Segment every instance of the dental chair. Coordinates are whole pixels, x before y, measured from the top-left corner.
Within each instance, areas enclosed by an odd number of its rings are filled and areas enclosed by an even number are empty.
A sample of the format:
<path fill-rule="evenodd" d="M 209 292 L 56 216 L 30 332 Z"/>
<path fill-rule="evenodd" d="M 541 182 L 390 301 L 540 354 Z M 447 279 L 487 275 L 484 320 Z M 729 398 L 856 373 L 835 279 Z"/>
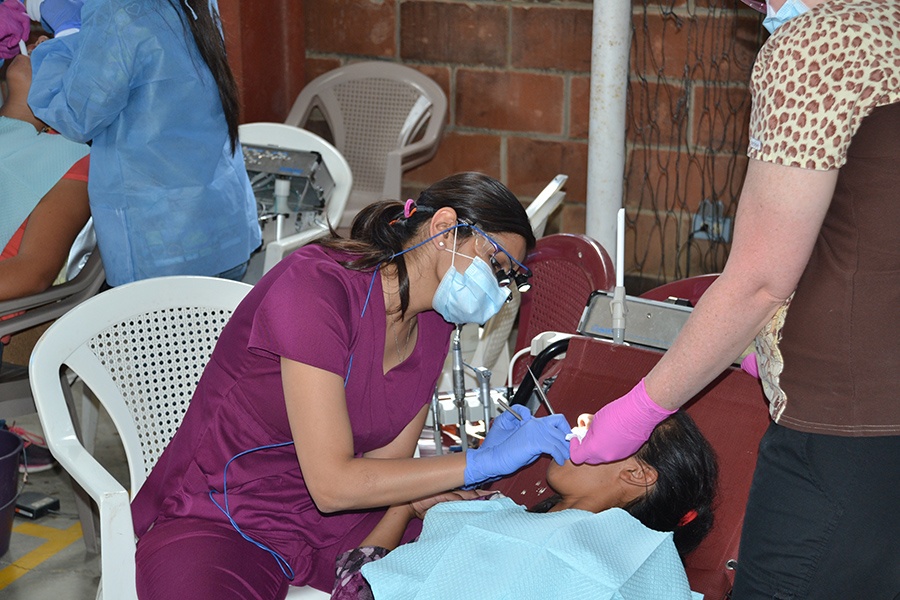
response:
<path fill-rule="evenodd" d="M 651 289 L 640 295 L 639 297 L 662 302 L 669 301 L 674 298 L 675 299 L 688 302 L 691 306 L 695 306 L 699 299 L 718 277 L 718 274 L 706 274 L 686 278 L 667 283 Z"/>
<path fill-rule="evenodd" d="M 692 417 L 717 453 L 720 477 L 718 494 L 715 506 L 715 526 L 697 549 L 686 557 L 685 566 L 691 588 L 704 594 L 705 600 L 726 600 L 733 584 L 735 569 L 739 567 L 738 547 L 744 512 L 757 455 L 759 441 L 769 422 L 767 407 L 759 381 L 736 368 L 731 368 L 687 404 L 685 409 Z M 547 394 L 556 412 L 564 414 L 572 424 L 581 413 L 594 413 L 602 406 L 629 391 L 656 363 L 663 354 L 656 351 L 612 344 L 607 341 L 580 336 L 571 339 L 556 379 Z M 530 507 L 553 493 L 544 481 L 549 458 L 544 457 L 510 477 L 492 484 L 490 489 L 499 490 L 520 504 Z M 545 417 L 546 409 L 542 407 L 535 413 Z"/>
<path fill-rule="evenodd" d="M 136 600 L 135 577 L 135 540 L 130 503 L 178 428 L 221 331 L 235 308 L 253 287 L 234 281 L 204 277 L 177 276 L 148 279 L 114 288 L 85 301 L 57 320 L 37 342 L 30 363 L 32 392 L 48 446 L 60 465 L 85 489 L 100 509 L 101 577 L 97 600 Z M 76 374 L 90 388 L 109 415 L 124 446 L 130 482 L 127 490 L 86 449 L 76 434 L 64 366 Z M 330 597 L 312 588 L 290 588 L 288 599 Z"/>
<path fill-rule="evenodd" d="M 428 161 L 434 156 L 442 136 L 447 114 L 447 98 L 440 86 L 430 78 L 415 69 L 396 63 L 384 61 L 366 61 L 340 67 L 315 78 L 301 91 L 284 123 L 310 129 L 317 110 L 330 130 L 334 145 L 346 158 L 354 173 L 354 186 L 349 204 L 339 225 L 346 228 L 360 209 L 375 201 L 385 199 L 401 200 L 401 185 L 402 173 Z"/>
<path fill-rule="evenodd" d="M 526 367 L 530 362 L 526 357 L 516 360 L 538 334 L 550 331 L 575 334 L 589 297 L 594 290 L 613 290 L 615 286 L 615 270 L 610 256 L 598 242 L 585 235 L 563 233 L 550 235 L 539 239 L 535 250 L 526 257 L 525 264 L 533 271 L 532 286 L 528 293 L 522 295 L 515 348 L 516 354 L 513 358 L 513 383 L 521 382 L 526 373 Z"/>

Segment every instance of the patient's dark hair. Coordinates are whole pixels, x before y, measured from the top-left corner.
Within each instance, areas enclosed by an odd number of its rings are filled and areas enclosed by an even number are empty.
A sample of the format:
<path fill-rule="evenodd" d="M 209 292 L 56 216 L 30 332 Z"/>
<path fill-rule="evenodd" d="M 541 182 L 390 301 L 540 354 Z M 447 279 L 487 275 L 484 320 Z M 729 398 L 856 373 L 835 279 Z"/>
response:
<path fill-rule="evenodd" d="M 185 21 L 198 48 L 200 55 L 212 74 L 216 83 L 226 122 L 230 141 L 231 153 L 235 152 L 238 139 L 239 105 L 237 84 L 226 58 L 225 45 L 221 30 L 221 22 L 217 11 L 210 11 L 208 0 L 194 0 L 193 5 L 187 0 L 167 0 L 174 6 L 177 2 L 179 12 L 183 13 Z"/>
<path fill-rule="evenodd" d="M 475 226 L 487 233 L 512 233 L 524 237 L 527 252 L 535 247 L 536 240 L 523 205 L 507 187 L 492 177 L 477 172 L 466 172 L 449 176 L 433 184 L 418 195 L 415 212 L 406 218 L 404 214 L 404 202 L 384 201 L 372 203 L 359 212 L 352 223 L 349 239 L 343 239 L 333 232 L 331 237 L 320 242 L 323 246 L 356 255 L 355 259 L 343 263 L 345 267 L 356 270 L 374 269 L 377 265 L 393 264 L 397 270 L 401 302 L 401 316 L 409 305 L 409 281 L 404 255 L 396 256 L 416 238 L 422 228 L 440 208 L 450 207 L 455 210 L 459 219 Z M 459 240 L 472 235 L 472 229 L 461 227 L 456 230 Z"/>
<path fill-rule="evenodd" d="M 624 508 L 647 527 L 659 531 L 673 531 L 675 545 L 682 557 L 696 548 L 713 527 L 713 503 L 716 492 L 718 476 L 718 466 L 714 451 L 692 419 L 684 411 L 678 411 L 660 423 L 654 430 L 649 439 L 635 455 L 636 459 L 654 468 L 658 475 L 657 481 L 649 493 L 635 500 Z M 696 516 L 683 525 L 679 524 L 691 511 L 695 512 Z"/>
<path fill-rule="evenodd" d="M 692 419 L 684 411 L 678 411 L 657 425 L 647 442 L 635 454 L 636 459 L 656 470 L 658 479 L 648 493 L 634 500 L 623 508 L 647 527 L 659 531 L 672 531 L 674 544 L 682 557 L 694 550 L 710 531 L 713 524 L 713 505 L 718 481 L 718 466 L 714 451 Z M 555 496 L 531 508 L 532 512 L 545 512 L 560 500 L 560 496 Z M 695 513 L 692 519 L 685 518 Z"/>

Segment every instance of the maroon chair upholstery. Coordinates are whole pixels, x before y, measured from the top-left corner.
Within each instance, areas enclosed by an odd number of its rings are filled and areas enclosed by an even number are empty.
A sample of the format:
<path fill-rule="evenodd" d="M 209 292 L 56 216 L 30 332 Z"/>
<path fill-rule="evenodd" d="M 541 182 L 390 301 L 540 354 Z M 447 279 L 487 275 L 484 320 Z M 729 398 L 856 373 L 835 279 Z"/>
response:
<path fill-rule="evenodd" d="M 659 301 L 665 301 L 671 297 L 688 300 L 692 306 L 695 306 L 700 297 L 717 278 L 719 274 L 708 274 L 691 277 L 667 283 L 652 289 L 640 295 L 641 298 Z"/>
<path fill-rule="evenodd" d="M 591 292 L 598 290 L 612 290 L 615 286 L 615 272 L 613 263 L 605 249 L 589 236 L 573 234 L 553 234 L 537 240 L 536 248 L 526 257 L 525 263 L 533 273 L 531 280 L 533 287 L 521 296 L 518 330 L 515 346 L 517 351 L 528 346 L 536 335 L 546 331 L 557 331 L 567 333 L 575 333 Z M 521 381 L 528 361 L 523 358 L 516 366 L 514 381 Z"/>
<path fill-rule="evenodd" d="M 757 455 L 759 441 L 769 422 L 767 408 L 759 381 L 737 369 L 730 369 L 688 404 L 686 408 L 717 453 L 720 470 L 719 489 L 715 507 L 715 524 L 707 539 L 686 558 L 686 569 L 692 589 L 705 595 L 706 600 L 723 600 L 731 589 L 734 572 L 728 561 L 736 560 L 744 512 Z M 579 414 L 596 412 L 600 407 L 627 392 L 653 367 L 662 355 L 652 351 L 617 345 L 585 337 L 574 337 L 571 341 L 558 376 L 548 393 L 552 406 L 573 424 Z M 492 485 L 517 502 L 530 507 L 553 493 L 546 483 L 545 474 L 550 458 L 542 457 L 537 462 Z M 542 406 L 537 415 L 546 414 Z"/>

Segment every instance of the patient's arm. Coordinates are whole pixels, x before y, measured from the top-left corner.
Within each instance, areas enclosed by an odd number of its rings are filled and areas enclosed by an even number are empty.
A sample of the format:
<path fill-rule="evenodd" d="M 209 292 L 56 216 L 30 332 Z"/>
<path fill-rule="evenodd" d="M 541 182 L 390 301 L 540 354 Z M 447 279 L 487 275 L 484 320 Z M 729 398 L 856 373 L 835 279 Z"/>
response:
<path fill-rule="evenodd" d="M 361 547 L 373 546 L 393 550 L 399 545 L 402 537 L 410 521 L 414 518 L 423 518 L 428 509 L 442 502 L 473 499 L 485 495 L 493 495 L 493 492 L 488 492 L 477 490 L 456 490 L 430 496 L 389 508 L 381 520 L 372 531 L 361 543 Z"/>
<path fill-rule="evenodd" d="M 72 179 L 61 179 L 39 202 L 29 217 L 18 253 L 13 257 L 0 261 L 0 300 L 15 299 L 43 291 L 50 287 L 64 265 L 74 240 L 90 216 L 86 182 Z"/>
<path fill-rule="evenodd" d="M 338 556 L 336 563 L 336 579 L 330 600 L 369 600 L 373 598 L 369 585 L 361 573 L 361 569 L 364 565 L 382 558 L 398 546 L 409 523 L 414 517 L 423 518 L 426 511 L 438 503 L 446 501 L 472 499 L 485 495 L 493 495 L 493 492 L 470 490 L 459 490 L 438 494 L 389 508 L 381 520 L 367 537 L 361 542 L 360 547 L 345 552 Z"/>

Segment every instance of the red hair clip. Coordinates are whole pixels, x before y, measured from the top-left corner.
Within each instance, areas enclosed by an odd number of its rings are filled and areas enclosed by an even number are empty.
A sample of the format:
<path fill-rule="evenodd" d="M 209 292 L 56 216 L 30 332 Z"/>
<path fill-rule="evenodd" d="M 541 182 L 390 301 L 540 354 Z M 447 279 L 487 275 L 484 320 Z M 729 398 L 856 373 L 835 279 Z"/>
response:
<path fill-rule="evenodd" d="M 687 512 L 680 520 L 678 523 L 678 526 L 681 527 L 685 526 L 694 520 L 698 515 L 697 511 L 692 509 Z"/>

